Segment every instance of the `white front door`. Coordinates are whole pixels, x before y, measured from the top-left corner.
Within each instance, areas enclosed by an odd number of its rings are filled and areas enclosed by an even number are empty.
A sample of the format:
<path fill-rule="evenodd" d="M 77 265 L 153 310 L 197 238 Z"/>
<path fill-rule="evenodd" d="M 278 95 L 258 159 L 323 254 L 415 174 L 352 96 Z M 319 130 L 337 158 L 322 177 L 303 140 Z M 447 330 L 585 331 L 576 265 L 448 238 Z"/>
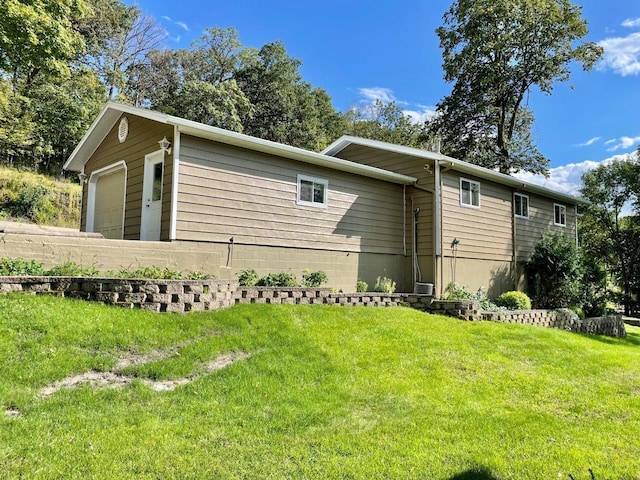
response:
<path fill-rule="evenodd" d="M 144 176 L 143 185 L 143 196 L 141 220 L 141 227 L 140 240 L 151 241 L 159 241 L 161 228 L 163 175 L 164 151 L 159 151 L 145 156 Z"/>

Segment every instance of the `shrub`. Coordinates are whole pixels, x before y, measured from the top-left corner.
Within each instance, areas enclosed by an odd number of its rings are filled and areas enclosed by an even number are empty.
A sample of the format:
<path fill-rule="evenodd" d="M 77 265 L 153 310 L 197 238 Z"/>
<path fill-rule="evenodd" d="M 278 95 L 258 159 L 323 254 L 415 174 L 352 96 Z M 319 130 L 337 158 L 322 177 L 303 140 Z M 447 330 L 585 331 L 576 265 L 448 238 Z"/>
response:
<path fill-rule="evenodd" d="M 570 306 L 569 309 L 570 310 L 572 311 L 582 320 L 586 318 L 585 312 L 581 307 L 577 306 Z"/>
<path fill-rule="evenodd" d="M 566 307 L 572 304 L 580 303 L 579 299 L 581 292 L 581 282 L 583 275 L 583 268 L 582 257 L 573 240 L 562 234 L 545 232 L 535 245 L 533 253 L 525 266 L 529 284 L 529 294 L 535 306 L 541 308 L 553 308 Z"/>
<path fill-rule="evenodd" d="M 358 279 L 356 285 L 356 292 L 367 292 L 368 290 L 368 284 L 362 280 L 360 279 Z"/>
<path fill-rule="evenodd" d="M 531 310 L 531 301 L 527 295 L 523 292 L 517 291 L 509 291 L 505 292 L 498 297 L 495 302 L 497 306 L 504 307 L 511 310 Z"/>
<path fill-rule="evenodd" d="M 241 271 L 238 275 L 239 284 L 242 286 L 252 286 L 256 285 L 260 278 L 256 271 L 253 269 L 248 269 Z"/>
<path fill-rule="evenodd" d="M 385 277 L 380 277 L 379 275 L 373 288 L 373 292 L 394 293 L 396 288 L 396 282 L 389 278 Z"/>
<path fill-rule="evenodd" d="M 501 307 L 499 307 L 488 299 L 486 293 L 482 287 L 475 293 L 471 293 L 467 286 L 459 286 L 456 282 L 452 282 L 447 285 L 446 291 L 447 293 L 444 298 L 446 300 L 473 300 L 478 302 L 482 310 L 491 311 L 495 311 L 500 310 Z"/>
<path fill-rule="evenodd" d="M 0 261 L 0 276 L 42 276 L 44 273 L 42 263 L 34 260 L 27 261 L 19 259 L 3 258 Z"/>
<path fill-rule="evenodd" d="M 266 276 L 261 278 L 255 285 L 257 286 L 278 287 L 295 287 L 299 285 L 296 278 L 294 274 L 283 272 L 275 274 L 270 273 Z"/>
<path fill-rule="evenodd" d="M 328 282 L 328 278 L 325 272 L 320 270 L 315 272 L 310 272 L 307 268 L 304 272 L 302 276 L 302 285 L 306 287 L 319 287 L 324 284 Z"/>

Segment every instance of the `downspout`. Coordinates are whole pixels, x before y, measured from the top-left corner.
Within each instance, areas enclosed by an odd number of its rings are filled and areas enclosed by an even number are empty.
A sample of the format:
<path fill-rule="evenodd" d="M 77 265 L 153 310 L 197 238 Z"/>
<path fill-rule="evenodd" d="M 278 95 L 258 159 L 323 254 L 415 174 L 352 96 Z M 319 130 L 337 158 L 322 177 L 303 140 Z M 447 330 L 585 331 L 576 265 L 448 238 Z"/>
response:
<path fill-rule="evenodd" d="M 443 293 L 443 289 L 442 284 L 443 280 L 442 267 L 442 210 L 441 212 L 442 197 L 440 162 L 436 160 L 434 163 L 434 179 L 435 189 L 433 205 L 434 214 L 434 247 L 433 270 L 433 278 L 436 283 L 436 296 L 441 297 Z M 440 278 L 438 282 L 438 275 Z"/>
<path fill-rule="evenodd" d="M 517 290 L 519 281 L 517 281 L 519 278 L 518 274 L 517 261 L 517 225 L 515 211 L 515 188 L 512 191 L 511 213 L 512 221 L 512 276 L 511 274 L 514 289 Z"/>
<path fill-rule="evenodd" d="M 421 273 L 418 260 L 418 216 L 420 211 L 420 207 L 416 207 L 413 211 L 413 244 L 412 249 L 413 253 L 414 291 L 415 293 L 415 288 L 416 282 L 421 282 L 422 280 Z"/>
<path fill-rule="evenodd" d="M 171 208 L 170 231 L 169 240 L 174 242 L 177 238 L 177 222 L 178 200 L 179 176 L 179 162 L 181 142 L 181 134 L 177 126 L 174 126 L 173 151 L 172 185 L 171 196 Z"/>
<path fill-rule="evenodd" d="M 578 223 L 578 207 L 576 203 L 574 206 L 574 215 L 575 235 L 575 239 L 576 247 L 579 247 Z"/>
<path fill-rule="evenodd" d="M 406 238 L 406 184 L 404 184 L 403 187 L 403 254 L 406 258 L 407 253 Z"/>

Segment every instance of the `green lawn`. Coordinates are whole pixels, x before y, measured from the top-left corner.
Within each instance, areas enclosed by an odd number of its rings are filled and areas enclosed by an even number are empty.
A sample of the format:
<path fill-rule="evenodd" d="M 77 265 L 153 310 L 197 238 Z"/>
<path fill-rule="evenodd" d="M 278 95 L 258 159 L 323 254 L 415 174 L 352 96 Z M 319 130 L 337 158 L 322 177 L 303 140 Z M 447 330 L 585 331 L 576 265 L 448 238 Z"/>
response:
<path fill-rule="evenodd" d="M 627 339 L 585 336 L 549 329 L 498 323 L 470 323 L 405 309 L 246 305 L 219 312 L 181 315 L 153 314 L 63 299 L 0 295 L 0 479 L 134 479 L 288 478 L 441 479 L 589 479 L 590 468 L 598 479 L 640 479 L 640 329 L 631 327 Z M 40 390 L 57 380 L 90 371 L 117 371 L 136 380 L 120 388 L 94 388 L 85 384 L 43 397 Z M 231 352 L 250 354 L 221 369 L 207 374 L 206 363 Z M 186 379 L 192 380 L 169 391 L 155 391 L 150 381 Z M 117 367 L 118 359 L 147 355 L 150 362 Z"/>

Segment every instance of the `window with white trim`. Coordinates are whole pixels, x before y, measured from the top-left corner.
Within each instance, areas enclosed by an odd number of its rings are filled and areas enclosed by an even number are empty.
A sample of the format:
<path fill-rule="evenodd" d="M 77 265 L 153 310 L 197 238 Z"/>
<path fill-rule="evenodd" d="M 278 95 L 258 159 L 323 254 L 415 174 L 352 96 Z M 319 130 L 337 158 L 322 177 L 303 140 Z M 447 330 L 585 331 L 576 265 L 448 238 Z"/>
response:
<path fill-rule="evenodd" d="M 529 197 L 526 195 L 518 193 L 514 193 L 514 208 L 515 216 L 519 218 L 528 219 L 529 217 Z"/>
<path fill-rule="evenodd" d="M 554 204 L 554 225 L 561 226 L 566 226 L 566 206 L 558 204 Z"/>
<path fill-rule="evenodd" d="M 476 208 L 480 208 L 480 183 L 476 181 L 460 178 L 460 205 Z"/>
<path fill-rule="evenodd" d="M 328 194 L 328 181 L 326 180 L 307 176 L 298 174 L 297 179 L 297 204 L 302 205 L 326 208 L 327 206 Z"/>

